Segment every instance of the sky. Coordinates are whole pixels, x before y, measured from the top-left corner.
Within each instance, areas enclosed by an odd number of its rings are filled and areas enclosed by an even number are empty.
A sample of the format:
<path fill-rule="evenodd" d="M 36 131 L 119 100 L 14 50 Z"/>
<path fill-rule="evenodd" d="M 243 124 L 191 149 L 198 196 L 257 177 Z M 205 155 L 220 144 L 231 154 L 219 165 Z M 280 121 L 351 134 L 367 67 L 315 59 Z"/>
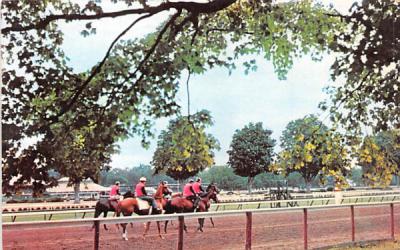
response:
<path fill-rule="evenodd" d="M 309 114 L 319 114 L 321 120 L 327 120 L 327 114 L 318 109 L 318 103 L 329 97 L 323 92 L 323 88 L 332 83 L 330 79 L 330 66 L 335 58 L 331 55 L 325 55 L 322 61 L 315 62 L 308 56 L 295 60 L 293 67 L 289 72 L 286 80 L 279 80 L 274 72 L 272 62 L 268 61 L 262 57 L 256 57 L 258 65 L 258 70 L 245 75 L 244 68 L 239 68 L 230 75 L 226 69 L 220 68 L 212 69 L 201 75 L 192 76 L 190 82 L 191 113 L 205 109 L 210 111 L 215 125 L 207 130 L 220 141 L 221 150 L 215 152 L 215 165 L 225 165 L 228 160 L 227 152 L 235 130 L 242 128 L 251 122 L 262 122 L 264 127 L 273 131 L 272 136 L 279 143 L 279 138 L 289 122 Z M 132 17 L 123 17 L 116 19 L 108 19 L 93 22 L 93 26 L 97 28 L 97 35 L 84 38 L 79 35 L 86 22 L 61 24 L 65 32 L 64 49 L 70 60 L 70 64 L 77 72 L 87 70 L 101 60 L 113 39 L 132 22 Z M 160 131 L 166 128 L 170 118 L 164 118 L 155 121 L 156 136 L 147 150 L 141 147 L 140 138 L 132 138 L 118 143 L 120 147 L 120 153 L 113 156 L 111 166 L 115 168 L 126 168 L 150 163 L 157 144 L 157 138 Z M 141 22 L 125 35 L 123 39 L 139 37 L 154 31 L 158 24 L 166 18 L 169 13 L 163 13 Z M 176 101 L 182 106 L 182 112 L 186 113 L 187 107 L 187 100 L 185 84 L 186 78 L 184 73 Z M 347 10 L 352 1 L 338 0 L 340 1 L 332 1 L 335 7 L 343 11 Z"/>

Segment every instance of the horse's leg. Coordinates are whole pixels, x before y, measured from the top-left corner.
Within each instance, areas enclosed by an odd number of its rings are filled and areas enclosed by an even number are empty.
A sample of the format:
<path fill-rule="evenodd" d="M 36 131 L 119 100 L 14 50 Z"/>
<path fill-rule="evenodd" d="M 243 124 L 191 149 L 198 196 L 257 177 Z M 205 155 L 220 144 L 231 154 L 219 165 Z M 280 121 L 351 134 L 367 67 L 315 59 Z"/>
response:
<path fill-rule="evenodd" d="M 188 233 L 186 224 L 184 222 L 184 230 L 187 234 Z"/>
<path fill-rule="evenodd" d="M 128 240 L 127 233 L 127 228 L 126 230 L 127 223 L 122 223 L 121 225 L 123 229 L 122 238 L 127 241 Z"/>
<path fill-rule="evenodd" d="M 164 238 L 161 234 L 160 222 L 158 221 L 157 220 L 157 224 L 159 235 L 159 236 L 161 239 L 165 239 Z"/>
<path fill-rule="evenodd" d="M 201 229 L 201 218 L 198 218 L 198 224 L 199 224 L 197 228 L 197 231 L 200 231 Z"/>
<path fill-rule="evenodd" d="M 151 222 L 147 222 L 146 224 L 145 222 L 145 230 L 142 236 L 143 238 L 144 239 L 145 239 L 145 235 L 146 236 L 150 226 Z"/>
<path fill-rule="evenodd" d="M 199 225 L 199 226 L 197 230 L 198 231 L 199 231 L 203 232 L 202 228 L 203 228 L 205 218 L 204 220 L 204 218 L 200 218 L 198 219 Z"/>
<path fill-rule="evenodd" d="M 215 227 L 212 217 L 210 217 L 210 221 L 212 225 L 213 229 Z"/>
<path fill-rule="evenodd" d="M 94 216 L 94 218 L 98 218 L 102 212 L 99 206 L 101 205 L 97 204 L 96 204 Z M 94 223 L 91 229 L 92 230 L 93 230 L 95 226 Z"/>
<path fill-rule="evenodd" d="M 169 221 L 167 219 L 165 222 L 164 229 L 165 235 L 167 232 L 167 226 Z M 171 222 L 172 224 L 172 221 Z"/>
<path fill-rule="evenodd" d="M 114 213 L 113 217 L 119 217 L 120 216 L 120 212 L 116 211 L 114 211 Z M 118 223 L 116 224 L 117 230 L 118 232 L 120 230 L 120 226 Z"/>
<path fill-rule="evenodd" d="M 108 211 L 106 211 L 108 210 L 104 211 L 104 217 L 103 215 L 104 218 L 108 216 L 107 215 Z M 105 230 L 108 230 L 107 226 L 105 225 L 107 224 L 103 224 Z"/>
<path fill-rule="evenodd" d="M 187 234 L 188 233 L 186 224 L 185 223 L 184 221 L 184 230 Z M 183 208 L 179 211 L 176 212 L 178 213 L 184 213 L 184 209 Z"/>
<path fill-rule="evenodd" d="M 127 231 L 126 226 L 127 228 L 127 223 L 121 223 L 121 225 L 123 229 L 122 232 L 123 230 L 122 234 L 122 238 L 127 241 L 128 239 L 127 235 Z M 129 216 L 132 214 L 130 213 L 124 213 L 123 211 L 123 215 L 125 216 Z M 119 217 L 120 215 L 120 211 L 117 211 L 117 212 L 116 216 Z"/>

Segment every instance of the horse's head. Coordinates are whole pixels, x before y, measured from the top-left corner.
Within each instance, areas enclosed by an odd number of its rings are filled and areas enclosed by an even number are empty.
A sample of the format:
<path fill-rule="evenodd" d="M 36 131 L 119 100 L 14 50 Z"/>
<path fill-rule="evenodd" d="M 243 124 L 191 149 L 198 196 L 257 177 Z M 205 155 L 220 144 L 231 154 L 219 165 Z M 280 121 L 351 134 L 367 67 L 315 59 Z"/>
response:
<path fill-rule="evenodd" d="M 123 197 L 124 199 L 129 198 L 135 198 L 135 197 L 134 193 L 129 190 L 124 194 L 123 193 Z"/>
<path fill-rule="evenodd" d="M 210 195 L 210 199 L 214 200 L 214 202 L 218 203 L 219 201 L 217 195 L 220 191 L 219 190 L 215 184 L 210 184 L 207 189 L 207 191 Z"/>
<path fill-rule="evenodd" d="M 173 194 L 172 193 L 172 190 L 169 188 L 167 183 L 165 182 L 161 182 L 159 185 L 155 194 L 155 197 L 163 197 L 169 195 Z"/>

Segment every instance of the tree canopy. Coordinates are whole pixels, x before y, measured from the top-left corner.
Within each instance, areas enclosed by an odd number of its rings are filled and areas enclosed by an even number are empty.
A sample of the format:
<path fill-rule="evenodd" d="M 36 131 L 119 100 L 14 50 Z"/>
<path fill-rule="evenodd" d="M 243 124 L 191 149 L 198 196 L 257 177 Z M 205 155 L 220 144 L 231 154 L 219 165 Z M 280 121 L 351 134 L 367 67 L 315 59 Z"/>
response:
<path fill-rule="evenodd" d="M 400 124 L 400 45 L 400 5 L 398 1 L 388 0 L 365 0 L 353 5 L 350 15 L 339 15 L 347 28 L 336 34 L 332 42 L 329 46 L 331 51 L 337 52 L 335 61 L 332 67 L 332 80 L 344 81 L 344 84 L 327 89 L 331 96 L 331 105 L 321 104 L 326 109 L 329 105 L 333 121 L 339 121 L 349 130 L 360 133 L 363 126 L 367 126 L 377 131 L 399 128 Z"/>
<path fill-rule="evenodd" d="M 235 174 L 245 177 L 248 177 L 248 190 L 251 192 L 254 177 L 263 172 L 268 171 L 274 154 L 273 152 L 275 144 L 275 140 L 271 138 L 272 130 L 264 129 L 261 122 L 255 124 L 251 123 L 239 130 L 236 130 L 233 136 L 230 148 L 227 152 L 229 156 L 228 164 L 233 168 Z"/>
<path fill-rule="evenodd" d="M 2 89 L 3 99 L 2 118 L 3 132 L 14 130 L 3 144 L 3 152 L 6 160 L 2 163 L 19 170 L 5 171 L 9 176 L 22 172 L 24 157 L 28 155 L 40 156 L 47 160 L 53 156 L 39 152 L 39 143 L 48 145 L 55 140 L 61 140 L 64 131 L 84 130 L 92 123 L 103 129 L 97 139 L 105 148 L 112 147 L 119 139 L 137 135 L 141 136 L 143 144 L 147 145 L 153 119 L 174 114 L 179 111 L 175 98 L 182 72 L 186 68 L 193 73 L 199 73 L 216 66 L 224 66 L 232 71 L 236 66 L 237 58 L 244 55 L 264 53 L 267 59 L 272 60 L 279 76 L 283 78 L 292 64 L 293 58 L 309 51 L 316 57 L 326 48 L 334 33 L 331 28 L 337 25 L 337 18 L 325 14 L 326 10 L 321 6 L 306 2 L 283 4 L 273 4 L 269 1 L 233 0 L 218 0 L 207 2 L 164 2 L 153 4 L 145 0 L 113 0 L 109 4 L 118 6 L 119 10 L 109 11 L 101 0 L 77 3 L 59 0 L 43 1 L 9 1 L 2 2 L 2 11 L 4 24 L 1 31 L 6 42 L 3 50 L 6 60 L 5 70 L 2 76 L 4 85 Z M 83 22 L 83 36 L 97 33 L 94 21 L 112 17 L 117 18 L 124 16 L 138 17 L 113 40 L 101 61 L 85 72 L 75 72 L 68 62 L 68 57 L 62 49 L 64 34 L 59 22 Z M 170 17 L 155 31 L 142 38 L 120 39 L 139 22 L 162 12 L 168 13 Z M 17 154 L 22 139 L 34 138 L 39 141 L 24 154 Z M 255 60 L 249 60 L 243 64 L 247 70 L 254 70 L 257 66 Z M 46 180 L 45 171 L 39 173 L 34 178 Z M 227 53 L 231 44 L 235 47 L 233 53 Z"/>
<path fill-rule="evenodd" d="M 155 169 L 155 173 L 165 173 L 176 180 L 184 180 L 195 175 L 205 169 L 214 165 L 214 150 L 219 150 L 219 143 L 212 135 L 205 132 L 205 129 L 213 124 L 212 119 L 208 111 L 204 110 L 189 116 L 182 116 L 170 121 L 167 130 L 162 131 L 159 137 L 157 147 L 153 157 L 152 164 Z"/>
<path fill-rule="evenodd" d="M 373 186 L 387 186 L 391 183 L 393 175 L 399 174 L 400 158 L 400 130 L 392 130 L 388 131 L 380 132 L 372 136 L 366 136 L 358 152 L 358 164 L 362 166 L 363 176 L 366 179 L 367 183 Z"/>
<path fill-rule="evenodd" d="M 313 115 L 310 115 L 303 118 L 292 121 L 288 124 L 281 137 L 281 145 L 282 151 L 280 152 L 278 160 L 274 167 L 278 170 L 282 171 L 287 174 L 294 172 L 299 172 L 303 177 L 308 186 L 309 191 L 311 181 L 320 174 L 321 177 L 330 175 L 335 177 L 335 182 L 344 182 L 344 176 L 350 168 L 349 150 L 344 143 L 344 138 L 338 133 L 331 130 Z"/>
<path fill-rule="evenodd" d="M 399 4 L 389 0 L 365 0 L 360 6 L 356 5 L 349 15 L 342 15 L 332 9 L 310 1 L 301 1 L 277 4 L 269 0 L 217 0 L 205 2 L 181 1 L 113 0 L 106 2 L 101 0 L 73 1 L 58 0 L 38 1 L 25 1 L 3 0 L 2 5 L 3 24 L 1 31 L 6 45 L 1 48 L 6 62 L 2 77 L 2 121 L 3 135 L 7 134 L 3 140 L 3 164 L 8 170 L 3 172 L 3 179 L 10 179 L 14 176 L 27 180 L 33 177 L 37 187 L 53 183 L 46 173 L 46 169 L 60 170 L 57 165 L 49 165 L 52 159 L 62 157 L 63 150 L 46 151 L 49 145 L 63 145 L 63 134 L 74 134 L 86 130 L 94 124 L 97 130 L 96 145 L 103 145 L 98 149 L 99 155 L 89 159 L 102 158 L 95 166 L 99 169 L 105 168 L 117 141 L 130 136 L 140 136 L 145 147 L 153 134 L 151 127 L 154 119 L 179 113 L 176 97 L 183 71 L 198 74 L 217 66 L 223 66 L 232 71 L 236 68 L 240 57 L 246 56 L 243 65 L 246 72 L 257 69 L 257 62 L 247 56 L 260 54 L 272 62 L 279 78 L 284 79 L 295 58 L 309 53 L 313 59 L 319 60 L 325 50 L 339 53 L 333 67 L 333 78 L 344 77 L 346 82 L 343 86 L 330 90 L 332 97 L 331 110 L 333 119 L 354 128 L 353 124 L 365 123 L 379 129 L 398 126 L 399 122 L 399 45 Z M 99 62 L 83 72 L 76 72 L 68 62 L 68 56 L 63 52 L 64 33 L 60 24 L 64 22 L 82 22 L 82 36 L 95 35 L 97 22 L 106 18 L 118 18 L 123 16 L 133 17 L 130 25 L 121 29 Z M 160 13 L 167 13 L 168 17 L 156 30 L 141 38 L 123 37 L 139 23 Z M 22 141 L 28 138 L 33 138 L 38 141 L 24 150 L 20 150 Z M 320 104 L 324 108 L 330 108 L 328 104 Z"/>

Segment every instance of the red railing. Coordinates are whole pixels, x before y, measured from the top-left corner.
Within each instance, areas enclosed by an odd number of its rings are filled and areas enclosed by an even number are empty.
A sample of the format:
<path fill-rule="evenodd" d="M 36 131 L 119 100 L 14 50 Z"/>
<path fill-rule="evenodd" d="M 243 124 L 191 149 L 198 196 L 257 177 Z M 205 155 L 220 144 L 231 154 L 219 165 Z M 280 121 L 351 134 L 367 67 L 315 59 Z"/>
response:
<path fill-rule="evenodd" d="M 387 226 L 390 228 L 390 239 L 395 240 L 394 209 L 394 204 L 400 204 L 400 202 L 375 202 L 377 203 L 363 204 L 353 204 L 331 205 L 322 206 L 302 207 L 268 208 L 263 209 L 241 210 L 225 211 L 202 213 L 172 214 L 174 215 L 158 215 L 148 216 L 109 218 L 99 218 L 52 221 L 28 222 L 3 223 L 3 229 L 31 228 L 52 227 L 92 225 L 94 224 L 94 248 L 95 250 L 99 249 L 100 231 L 100 224 L 114 224 L 136 222 L 158 221 L 175 220 L 179 221 L 178 237 L 177 250 L 183 250 L 184 234 L 183 232 L 185 219 L 219 217 L 223 217 L 235 215 L 246 215 L 246 222 L 245 249 L 248 250 L 252 248 L 253 214 L 292 211 L 303 211 L 303 233 L 304 249 L 308 249 L 308 214 L 309 210 L 318 209 L 347 208 L 346 207 L 350 208 L 351 242 L 355 242 L 356 230 L 354 210 L 358 206 L 390 206 L 390 225 Z"/>

